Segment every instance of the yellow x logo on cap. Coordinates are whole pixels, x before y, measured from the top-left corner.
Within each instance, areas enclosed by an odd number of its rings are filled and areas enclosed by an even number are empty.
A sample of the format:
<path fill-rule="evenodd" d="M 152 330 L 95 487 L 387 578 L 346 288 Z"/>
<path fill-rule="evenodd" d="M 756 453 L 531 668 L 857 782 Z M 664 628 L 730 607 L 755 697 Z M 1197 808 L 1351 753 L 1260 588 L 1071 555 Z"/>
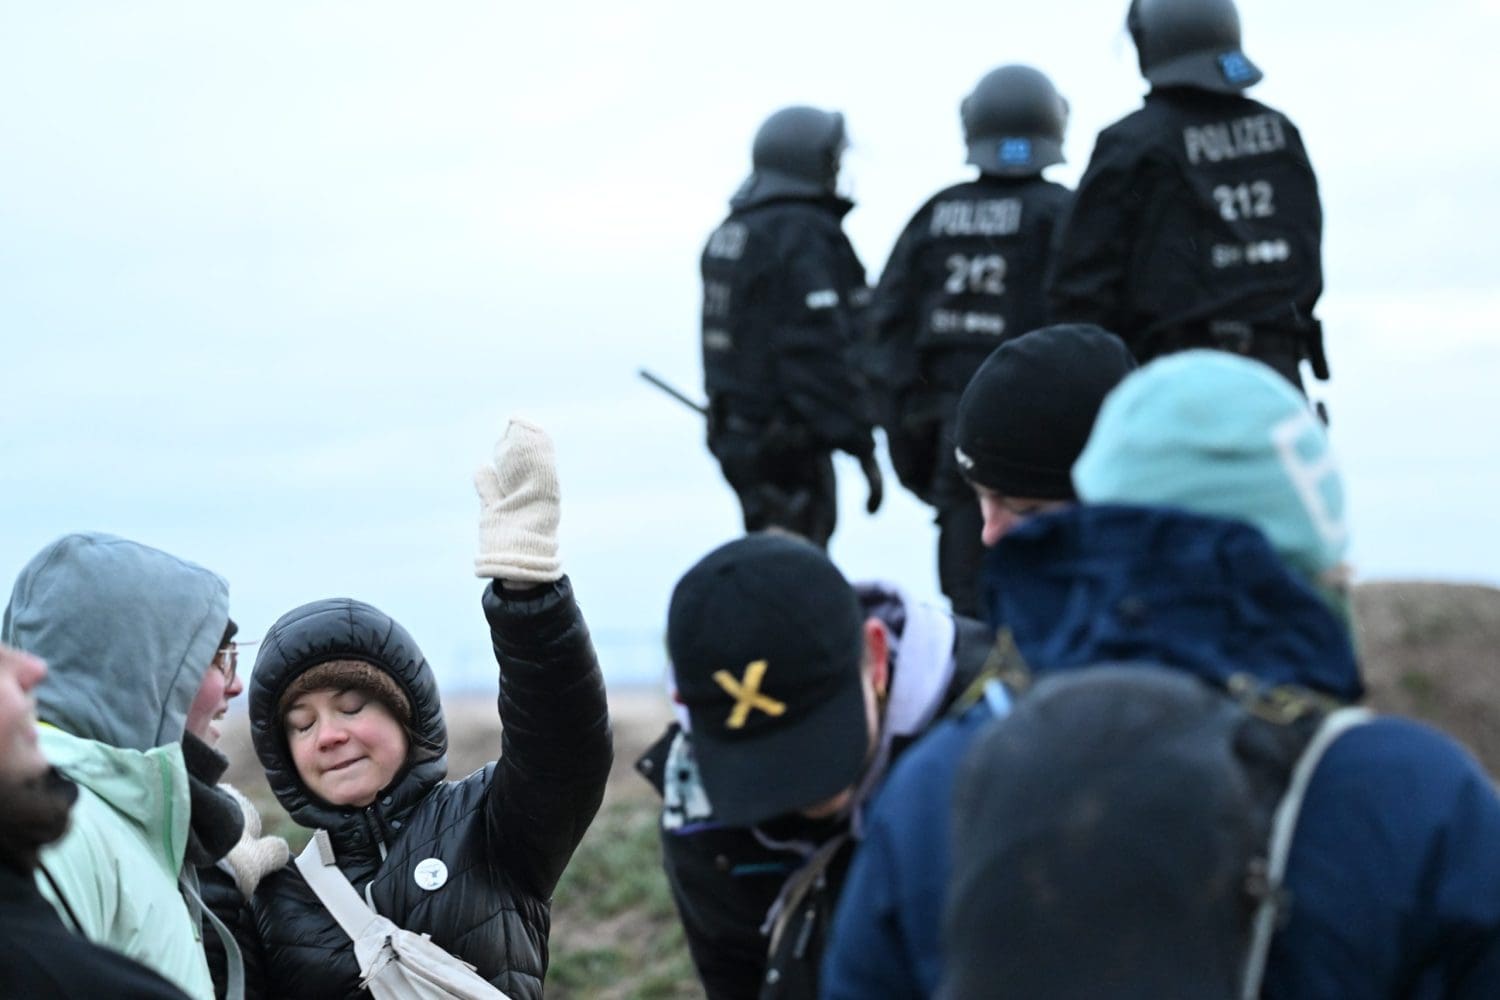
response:
<path fill-rule="evenodd" d="M 747 665 L 743 680 L 738 680 L 727 670 L 717 671 L 712 678 L 735 699 L 735 704 L 726 722 L 727 729 L 743 729 L 752 710 L 759 709 L 774 717 L 782 715 L 786 707 L 784 703 L 760 693 L 759 689 L 768 667 L 767 660 L 757 660 Z"/>

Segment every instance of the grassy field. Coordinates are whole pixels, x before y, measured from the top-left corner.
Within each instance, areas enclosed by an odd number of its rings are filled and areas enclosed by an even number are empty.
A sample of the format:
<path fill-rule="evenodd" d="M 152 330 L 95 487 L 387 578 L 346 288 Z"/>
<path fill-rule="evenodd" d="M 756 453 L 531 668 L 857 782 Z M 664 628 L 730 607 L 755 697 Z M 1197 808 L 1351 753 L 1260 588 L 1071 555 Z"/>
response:
<path fill-rule="evenodd" d="M 659 692 L 618 692 L 611 698 L 616 737 L 616 762 L 603 807 L 556 891 L 548 995 L 553 1000 L 673 1000 L 700 996 L 660 866 L 656 826 L 659 802 L 653 790 L 632 769 L 633 762 L 667 722 L 668 708 Z M 1383 710 L 1419 717 L 1448 730 L 1469 746 L 1493 774 L 1500 774 L 1500 617 L 1500 591 L 1485 587 L 1427 584 L 1376 583 L 1358 588 L 1356 604 L 1360 646 L 1372 703 Z M 455 700 L 448 704 L 451 774 L 464 775 L 499 752 L 499 727 L 492 698 Z M 235 763 L 228 778 L 258 801 L 269 825 L 299 846 L 307 834 L 291 825 L 270 796 L 250 748 L 243 719 L 231 719 L 223 748 Z"/>

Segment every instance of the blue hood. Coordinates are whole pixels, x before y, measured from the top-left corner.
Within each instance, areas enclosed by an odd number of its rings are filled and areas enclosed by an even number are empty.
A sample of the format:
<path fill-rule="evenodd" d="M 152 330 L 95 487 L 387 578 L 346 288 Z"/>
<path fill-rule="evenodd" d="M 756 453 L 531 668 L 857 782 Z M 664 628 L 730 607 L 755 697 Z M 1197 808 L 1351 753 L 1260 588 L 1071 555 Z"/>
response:
<path fill-rule="evenodd" d="M 1005 537 L 988 559 L 997 622 L 1009 627 L 1034 675 L 1093 664 L 1149 661 L 1179 668 L 1222 686 L 1233 674 L 1249 674 L 1269 686 L 1295 684 L 1347 701 L 1357 701 L 1364 693 L 1351 637 L 1346 626 L 1307 582 L 1284 566 L 1263 534 L 1244 522 L 1206 517 L 1171 508 L 1088 504 L 1032 518 Z"/>

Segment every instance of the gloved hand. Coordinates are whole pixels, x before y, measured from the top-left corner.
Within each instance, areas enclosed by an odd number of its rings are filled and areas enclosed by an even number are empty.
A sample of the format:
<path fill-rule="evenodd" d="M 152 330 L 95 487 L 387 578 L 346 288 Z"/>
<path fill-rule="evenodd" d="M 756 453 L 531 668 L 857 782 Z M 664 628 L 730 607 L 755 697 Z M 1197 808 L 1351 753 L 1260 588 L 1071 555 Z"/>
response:
<path fill-rule="evenodd" d="M 868 490 L 866 509 L 869 514 L 875 514 L 882 505 L 884 488 L 883 483 L 883 475 L 874 454 L 870 452 L 860 457 L 861 470 L 867 480 Z"/>
<path fill-rule="evenodd" d="M 474 481 L 481 503 L 478 556 L 475 561 L 476 576 L 509 582 L 532 584 L 555 581 L 562 576 L 557 549 L 557 534 L 560 517 L 560 496 L 552 441 L 543 429 L 522 420 L 512 419 L 497 445 L 493 464 L 480 467 Z"/>
<path fill-rule="evenodd" d="M 263 877 L 285 866 L 289 859 L 289 849 L 285 839 L 273 836 L 261 836 L 262 820 L 254 805 L 239 791 L 226 783 L 221 783 L 216 787 L 234 799 L 240 808 L 244 818 L 244 831 L 239 841 L 223 859 L 232 870 L 237 887 L 248 901 Z"/>

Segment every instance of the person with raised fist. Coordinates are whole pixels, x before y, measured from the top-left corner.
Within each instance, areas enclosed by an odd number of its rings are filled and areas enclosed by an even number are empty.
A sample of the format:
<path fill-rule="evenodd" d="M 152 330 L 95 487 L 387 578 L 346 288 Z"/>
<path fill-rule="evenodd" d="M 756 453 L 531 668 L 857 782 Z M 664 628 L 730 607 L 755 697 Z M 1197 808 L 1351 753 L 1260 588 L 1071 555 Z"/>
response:
<path fill-rule="evenodd" d="M 318 831 L 325 866 L 334 866 L 375 912 L 414 935 L 424 935 L 512 1000 L 540 1000 L 546 967 L 552 891 L 600 804 L 612 760 L 612 740 L 603 683 L 589 632 L 558 558 L 559 493 L 552 440 L 534 424 L 513 420 L 475 481 L 481 505 L 476 575 L 486 580 L 482 601 L 500 674 L 499 712 L 504 728 L 500 757 L 457 782 L 446 780 L 448 738 L 434 672 L 409 633 L 383 611 L 351 598 L 329 598 L 294 608 L 273 624 L 260 646 L 250 685 L 251 734 L 269 784 L 294 821 Z M 263 879 L 253 899 L 272 993 L 287 1000 L 360 996 L 367 962 L 304 876 L 300 861 Z"/>

